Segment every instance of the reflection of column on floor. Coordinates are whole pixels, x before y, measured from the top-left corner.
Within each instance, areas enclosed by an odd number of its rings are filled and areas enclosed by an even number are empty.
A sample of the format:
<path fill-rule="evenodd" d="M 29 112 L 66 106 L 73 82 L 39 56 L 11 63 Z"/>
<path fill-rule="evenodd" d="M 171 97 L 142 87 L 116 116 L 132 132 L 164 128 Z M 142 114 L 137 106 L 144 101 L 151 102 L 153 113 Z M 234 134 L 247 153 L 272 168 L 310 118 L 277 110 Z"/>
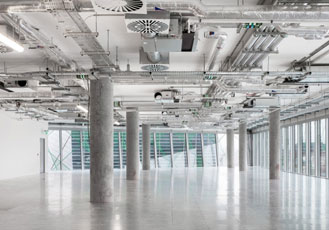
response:
<path fill-rule="evenodd" d="M 156 170 L 154 170 L 154 191 L 155 197 L 156 199 L 158 188 L 158 182 L 159 172 L 156 168 Z"/>
<path fill-rule="evenodd" d="M 185 193 L 186 199 L 189 199 L 189 195 L 190 179 L 190 170 L 188 167 L 185 171 Z"/>
<path fill-rule="evenodd" d="M 170 194 L 171 198 L 174 198 L 174 170 L 171 170 L 170 185 Z"/>
<path fill-rule="evenodd" d="M 280 188 L 280 181 L 278 180 L 270 180 L 268 195 L 269 209 L 269 221 L 270 221 L 269 225 L 271 226 L 270 229 L 283 229 L 283 226 L 280 226 L 280 221 L 277 221 L 280 219 L 281 211 L 281 200 L 289 200 L 289 197 L 281 197 Z M 284 206 L 285 209 L 289 207 L 290 205 L 289 206 L 288 204 Z M 289 193 L 285 193 L 284 196 L 289 196 Z M 285 219 L 289 219 L 289 217 L 285 217 Z M 289 214 L 291 213 L 289 212 L 285 212 Z"/>
<path fill-rule="evenodd" d="M 240 189 L 239 196 L 239 219 L 242 227 L 243 226 L 248 225 L 250 220 L 247 219 L 247 214 L 250 213 L 248 209 L 249 207 L 248 203 L 249 201 L 248 196 L 248 192 L 250 184 L 248 184 L 248 174 L 246 173 L 240 173 L 239 176 L 239 191 Z"/>
<path fill-rule="evenodd" d="M 227 195 L 226 193 L 227 201 L 227 220 L 230 221 L 228 222 L 233 221 L 235 214 L 235 193 L 234 188 L 235 178 L 235 174 L 234 170 L 231 170 L 227 169 L 227 180 L 226 178 L 227 184 L 227 191 L 226 189 Z"/>
<path fill-rule="evenodd" d="M 121 215 L 116 214 L 114 208 L 115 206 L 110 203 L 108 204 L 102 204 L 92 203 L 90 207 L 89 205 L 88 207 L 90 211 L 90 216 L 88 221 L 85 221 L 80 219 L 74 220 L 73 224 L 74 223 L 78 223 L 82 226 L 74 226 L 78 229 L 115 229 L 117 228 L 113 226 L 121 226 L 122 222 L 121 218 L 120 220 Z M 85 225 L 88 225 L 85 223 L 89 223 L 89 227 Z"/>
<path fill-rule="evenodd" d="M 152 202 L 148 202 L 141 193 L 143 184 L 140 180 L 126 180 L 126 189 L 124 201 L 125 205 L 123 205 L 121 211 L 118 213 L 122 214 L 121 227 L 120 229 L 126 229 L 141 230 L 147 228 L 143 224 L 142 220 L 145 220 L 147 217 L 152 215 Z M 115 229 L 114 227 L 110 229 Z"/>

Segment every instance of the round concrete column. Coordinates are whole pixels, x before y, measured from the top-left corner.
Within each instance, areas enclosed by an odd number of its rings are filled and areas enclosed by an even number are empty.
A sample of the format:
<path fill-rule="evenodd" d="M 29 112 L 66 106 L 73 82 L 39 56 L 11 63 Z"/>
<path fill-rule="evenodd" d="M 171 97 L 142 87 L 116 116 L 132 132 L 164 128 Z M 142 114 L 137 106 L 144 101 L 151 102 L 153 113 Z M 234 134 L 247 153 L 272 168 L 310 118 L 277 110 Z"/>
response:
<path fill-rule="evenodd" d="M 143 170 L 150 170 L 150 125 L 143 124 L 142 127 L 143 145 Z"/>
<path fill-rule="evenodd" d="M 137 180 L 139 177 L 139 122 L 139 113 L 136 111 L 126 112 L 126 121 L 127 121 L 126 125 L 127 141 L 126 140 L 127 146 L 127 167 L 126 165 L 127 180 Z"/>
<path fill-rule="evenodd" d="M 226 133 L 227 135 L 227 167 L 230 168 L 234 168 L 234 130 L 232 129 L 227 129 Z"/>
<path fill-rule="evenodd" d="M 247 129 L 246 124 L 245 122 L 241 122 L 239 125 L 239 170 L 241 171 L 245 171 L 247 167 L 246 155 L 247 143 Z"/>
<path fill-rule="evenodd" d="M 102 203 L 111 201 L 113 186 L 112 188 L 113 172 L 113 88 L 111 80 L 108 78 L 102 78 L 98 80 L 92 80 L 90 87 L 90 201 L 96 203 Z"/>
<path fill-rule="evenodd" d="M 269 121 L 269 141 L 270 169 L 270 179 L 279 179 L 280 177 L 280 109 L 278 108 L 270 108 Z"/>

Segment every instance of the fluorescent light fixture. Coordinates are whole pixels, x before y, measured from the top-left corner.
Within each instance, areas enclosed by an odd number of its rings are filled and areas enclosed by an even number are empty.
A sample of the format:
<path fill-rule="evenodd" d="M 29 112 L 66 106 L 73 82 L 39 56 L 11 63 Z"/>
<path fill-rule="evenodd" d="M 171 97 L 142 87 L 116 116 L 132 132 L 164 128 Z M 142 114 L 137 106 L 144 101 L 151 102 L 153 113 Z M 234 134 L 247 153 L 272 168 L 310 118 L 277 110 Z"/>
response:
<path fill-rule="evenodd" d="M 16 42 L 12 40 L 6 36 L 0 33 L 0 42 L 4 44 L 9 47 L 18 52 L 22 52 L 24 51 L 24 47 L 19 44 Z"/>
<path fill-rule="evenodd" d="M 77 105 L 77 109 L 78 109 L 83 112 L 86 113 L 88 113 L 88 110 L 84 107 L 80 105 Z"/>

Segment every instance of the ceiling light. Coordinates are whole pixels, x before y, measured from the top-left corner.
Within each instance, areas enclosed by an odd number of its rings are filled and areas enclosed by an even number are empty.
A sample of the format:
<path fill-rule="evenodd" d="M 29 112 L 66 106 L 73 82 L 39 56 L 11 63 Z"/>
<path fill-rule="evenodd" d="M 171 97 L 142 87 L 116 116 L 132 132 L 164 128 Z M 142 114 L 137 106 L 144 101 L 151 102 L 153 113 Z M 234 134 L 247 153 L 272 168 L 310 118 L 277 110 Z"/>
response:
<path fill-rule="evenodd" d="M 18 52 L 22 52 L 24 51 L 24 47 L 21 46 L 21 45 L 14 41 L 4 35 L 0 33 L 0 42 L 1 42 L 7 46 L 13 49 Z"/>
<path fill-rule="evenodd" d="M 83 112 L 86 113 L 88 113 L 88 110 L 84 107 L 80 105 L 77 105 L 77 109 L 78 109 Z"/>

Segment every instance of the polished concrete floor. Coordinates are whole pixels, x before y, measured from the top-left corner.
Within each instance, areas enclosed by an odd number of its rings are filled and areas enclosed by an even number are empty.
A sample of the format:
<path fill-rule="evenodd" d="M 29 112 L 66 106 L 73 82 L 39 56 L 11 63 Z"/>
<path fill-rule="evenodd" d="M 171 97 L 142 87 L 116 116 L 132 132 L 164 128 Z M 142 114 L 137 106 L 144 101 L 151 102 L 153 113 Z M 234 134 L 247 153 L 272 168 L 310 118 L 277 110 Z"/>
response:
<path fill-rule="evenodd" d="M 92 205 L 89 201 L 89 176 L 88 172 L 60 173 L 52 173 L 41 176 L 32 176 L 10 180 L 0 181 L 0 230 L 18 230 L 22 229 L 35 230 L 62 230 L 66 229 L 89 230 L 105 229 L 114 230 L 168 230 L 173 229 L 177 230 L 238 229 L 254 230 L 277 229 L 283 230 L 290 229 L 329 229 L 329 180 L 282 173 L 280 181 L 269 181 L 267 171 L 259 168 L 249 168 L 248 173 L 240 173 L 236 170 L 223 168 L 214 168 L 204 169 L 195 169 L 163 170 L 146 172 L 142 172 L 140 181 L 126 181 L 124 172 L 115 171 L 113 203 Z"/>

